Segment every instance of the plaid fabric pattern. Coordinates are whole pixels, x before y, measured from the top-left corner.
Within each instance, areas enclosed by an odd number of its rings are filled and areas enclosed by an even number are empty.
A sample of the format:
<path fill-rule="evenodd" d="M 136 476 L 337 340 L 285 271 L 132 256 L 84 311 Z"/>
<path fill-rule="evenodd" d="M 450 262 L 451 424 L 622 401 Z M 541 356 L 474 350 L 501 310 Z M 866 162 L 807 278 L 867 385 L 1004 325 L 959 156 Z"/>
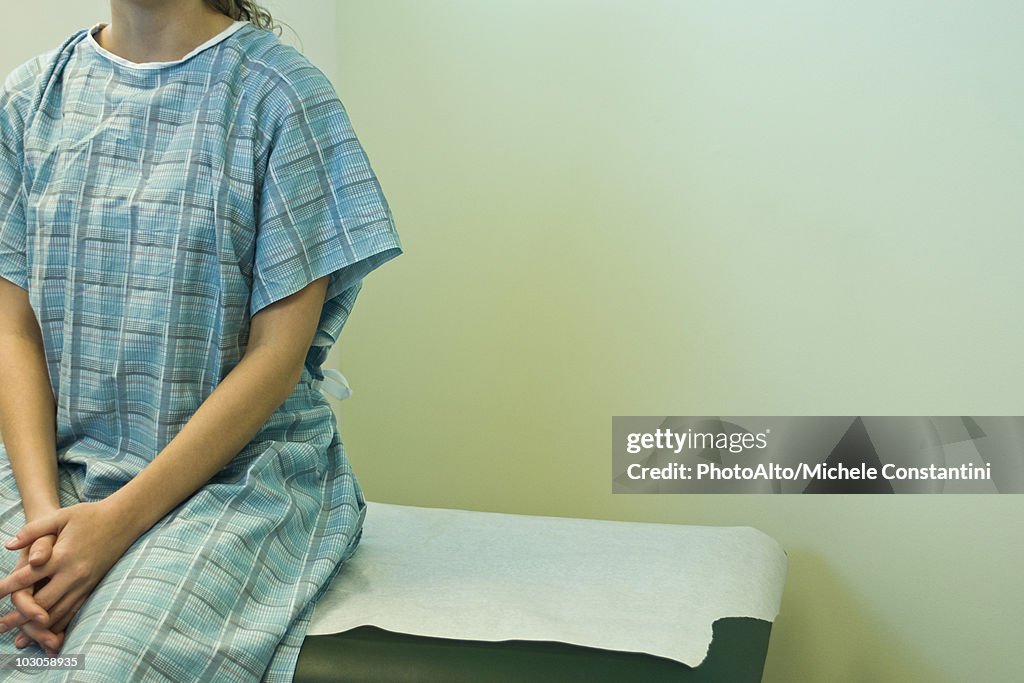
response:
<path fill-rule="evenodd" d="M 314 603 L 359 541 L 366 503 L 344 452 L 333 411 L 316 388 L 328 350 L 338 340 L 366 274 L 402 252 L 390 209 L 343 107 L 328 80 L 297 51 L 280 43 L 275 35 L 248 24 L 184 60 L 150 68 L 122 64 L 103 54 L 86 29 L 10 74 L 0 94 L 0 276 L 26 289 L 41 327 L 57 411 L 57 442 L 63 504 L 103 499 L 133 477 L 171 440 L 246 350 L 251 316 L 323 275 L 329 276 L 328 296 L 299 386 L 252 440 L 217 476 L 137 541 L 97 588 L 70 627 L 63 652 L 85 655 L 87 670 L 67 673 L 4 672 L 5 680 L 289 681 Z M 24 518 L 5 452 L 0 459 L 0 534 L 13 534 Z M 10 572 L 16 554 L 0 551 L 0 572 Z M 15 653 L 12 634 L 0 635 L 0 654 Z"/>

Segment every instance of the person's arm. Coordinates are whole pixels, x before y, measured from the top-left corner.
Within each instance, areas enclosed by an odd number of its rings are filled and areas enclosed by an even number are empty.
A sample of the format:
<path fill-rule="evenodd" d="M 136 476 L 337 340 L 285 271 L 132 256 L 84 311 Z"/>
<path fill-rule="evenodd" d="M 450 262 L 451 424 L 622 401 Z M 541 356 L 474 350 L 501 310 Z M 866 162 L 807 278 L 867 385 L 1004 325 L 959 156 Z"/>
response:
<path fill-rule="evenodd" d="M 327 278 L 323 277 L 296 293 L 264 308 L 252 317 L 248 347 L 243 357 L 157 457 L 134 478 L 106 500 L 116 515 L 127 523 L 126 530 L 136 539 L 209 480 L 248 444 L 273 413 L 288 397 L 297 385 L 325 301 Z"/>
<path fill-rule="evenodd" d="M 0 277 L 0 378 L 0 429 L 23 504 L 27 520 L 33 520 L 60 507 L 58 497 L 55 422 L 55 404 L 46 362 L 41 332 L 26 291 Z"/>
<path fill-rule="evenodd" d="M 242 359 L 205 400 L 182 429 L 136 477 L 102 501 L 71 506 L 28 523 L 5 547 L 16 550 L 49 533 L 57 536 L 51 559 L 40 567 L 24 566 L 0 581 L 0 597 L 49 577 L 49 581 L 34 597 L 48 612 L 53 631 L 61 632 L 105 574 L 138 537 L 208 481 L 247 444 L 294 389 L 301 376 L 302 366 L 313 338 L 326 295 L 327 277 L 323 277 L 296 293 L 263 308 L 252 317 L 248 347 Z"/>
<path fill-rule="evenodd" d="M 19 492 L 27 522 L 36 520 L 59 509 L 55 424 L 55 404 L 50 382 L 41 332 L 26 291 L 5 279 L 0 277 L 0 378 L 0 431 Z M 22 618 L 18 620 L 24 635 L 49 648 L 60 642 L 58 636 L 43 625 L 48 619 L 46 612 L 33 598 L 33 587 L 28 587 L 12 594 L 12 601 Z M 20 568 L 30 563 L 37 565 L 49 559 L 55 537 L 46 534 L 22 549 L 16 567 Z"/>

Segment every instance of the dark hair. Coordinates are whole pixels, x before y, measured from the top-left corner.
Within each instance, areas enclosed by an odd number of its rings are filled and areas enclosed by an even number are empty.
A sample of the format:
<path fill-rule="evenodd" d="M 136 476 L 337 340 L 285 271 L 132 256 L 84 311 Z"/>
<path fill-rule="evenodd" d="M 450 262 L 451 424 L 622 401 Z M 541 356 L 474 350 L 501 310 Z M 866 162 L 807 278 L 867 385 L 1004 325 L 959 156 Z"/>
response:
<path fill-rule="evenodd" d="M 235 20 L 248 21 L 259 28 L 271 30 L 278 28 L 269 12 L 251 0 L 206 0 L 207 4 L 217 11 Z"/>

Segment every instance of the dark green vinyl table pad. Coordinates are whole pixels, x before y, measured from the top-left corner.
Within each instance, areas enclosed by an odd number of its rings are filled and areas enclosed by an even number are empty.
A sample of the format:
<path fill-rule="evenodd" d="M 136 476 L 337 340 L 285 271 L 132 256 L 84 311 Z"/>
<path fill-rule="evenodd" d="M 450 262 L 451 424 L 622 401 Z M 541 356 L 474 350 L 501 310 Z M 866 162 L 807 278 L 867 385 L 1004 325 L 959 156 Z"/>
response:
<path fill-rule="evenodd" d="M 758 619 L 731 617 L 717 620 L 713 626 L 713 638 L 707 658 L 696 668 L 668 659 L 640 653 L 611 651 L 556 642 L 515 640 L 494 642 L 447 639 L 395 633 L 371 626 L 363 626 L 342 633 L 307 637 L 298 660 L 295 683 L 427 683 L 523 683 L 527 682 L 596 683 L 624 681 L 702 683 L 752 683 L 761 680 L 772 623 Z"/>

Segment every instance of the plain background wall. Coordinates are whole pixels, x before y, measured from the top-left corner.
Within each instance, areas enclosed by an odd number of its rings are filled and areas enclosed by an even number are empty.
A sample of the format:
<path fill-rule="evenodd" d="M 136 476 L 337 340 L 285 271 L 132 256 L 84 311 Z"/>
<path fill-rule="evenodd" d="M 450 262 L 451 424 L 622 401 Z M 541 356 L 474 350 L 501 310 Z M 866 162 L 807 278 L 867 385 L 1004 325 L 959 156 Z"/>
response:
<path fill-rule="evenodd" d="M 1024 241 L 1022 93 L 1018 73 L 1024 50 L 1014 40 L 1024 9 L 1014 3 L 833 2 L 707 3 L 660 0 L 356 0 L 296 1 L 269 4 L 295 30 L 284 33 L 334 80 L 392 205 L 407 253 L 369 277 L 333 361 L 345 370 L 355 395 L 337 406 L 349 455 L 371 500 L 417 505 L 582 517 L 757 527 L 777 538 L 790 554 L 790 575 L 769 653 L 765 681 L 1010 681 L 1020 677 L 1024 501 L 1018 496 L 611 496 L 610 419 L 616 414 L 1021 415 L 1024 329 L 1019 261 Z M 103 0 L 4 8 L 9 30 L 0 55 L 3 71 L 109 13 Z"/>
<path fill-rule="evenodd" d="M 612 415 L 1022 415 L 1024 250 L 1024 132 L 1019 2 L 705 2 L 674 0 L 352 0 L 338 9 L 339 89 L 393 205 L 407 253 L 368 279 L 338 354 L 355 394 L 339 406 L 348 451 L 370 499 L 396 503 L 524 513 L 716 525 L 753 525 L 776 537 L 790 554 L 790 574 L 767 661 L 766 681 L 935 683 L 1020 680 L 1024 498 L 1000 497 L 611 496 L 610 425 Z"/>

